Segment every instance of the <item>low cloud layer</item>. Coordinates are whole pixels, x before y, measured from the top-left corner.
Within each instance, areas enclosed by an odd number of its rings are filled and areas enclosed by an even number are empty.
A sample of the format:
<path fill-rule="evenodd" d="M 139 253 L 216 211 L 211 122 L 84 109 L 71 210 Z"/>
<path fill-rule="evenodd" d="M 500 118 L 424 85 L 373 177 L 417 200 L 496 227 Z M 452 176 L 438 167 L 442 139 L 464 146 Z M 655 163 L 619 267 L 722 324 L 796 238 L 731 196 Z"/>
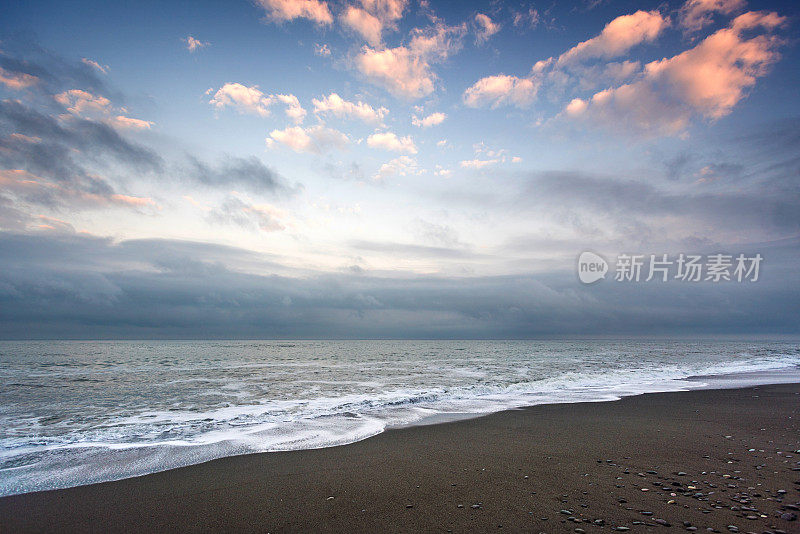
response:
<path fill-rule="evenodd" d="M 454 338 L 527 338 L 545 336 L 576 336 L 715 334 L 775 334 L 795 331 L 800 285 L 795 265 L 798 241 L 761 245 L 759 249 L 769 260 L 758 283 L 749 284 L 616 283 L 608 279 L 590 287 L 581 285 L 572 269 L 525 276 L 471 278 L 468 284 L 457 278 L 415 276 L 398 278 L 376 277 L 361 273 L 290 276 L 270 274 L 274 268 L 270 260 L 236 248 L 164 240 L 115 242 L 108 239 L 76 235 L 27 235 L 4 233 L 0 235 L 0 249 L 7 252 L 0 261 L 0 338 L 47 337 L 203 338 L 214 337 L 354 338 L 373 337 Z"/>

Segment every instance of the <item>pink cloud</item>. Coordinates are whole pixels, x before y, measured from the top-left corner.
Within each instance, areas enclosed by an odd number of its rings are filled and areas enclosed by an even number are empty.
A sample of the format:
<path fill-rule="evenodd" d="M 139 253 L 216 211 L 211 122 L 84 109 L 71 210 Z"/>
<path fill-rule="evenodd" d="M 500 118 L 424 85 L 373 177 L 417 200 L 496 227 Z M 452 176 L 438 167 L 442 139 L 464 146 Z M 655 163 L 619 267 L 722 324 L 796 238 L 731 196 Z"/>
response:
<path fill-rule="evenodd" d="M 329 113 L 337 117 L 344 118 L 355 118 L 367 123 L 379 123 L 388 114 L 389 110 L 383 107 L 376 109 L 368 104 L 361 101 L 355 102 L 348 101 L 342 98 L 336 93 L 331 93 L 330 95 L 324 96 L 320 99 L 312 99 L 312 103 L 314 107 L 314 113 L 319 114 L 325 114 Z"/>
<path fill-rule="evenodd" d="M 647 42 L 653 42 L 669 24 L 669 20 L 665 18 L 657 11 L 640 11 L 630 14 L 617 17 L 606 25 L 600 34 L 593 38 L 580 43 L 561 55 L 558 59 L 558 63 L 570 63 L 585 60 L 591 58 L 610 58 L 619 56 L 625 53 L 635 46 Z"/>
<path fill-rule="evenodd" d="M 24 73 L 6 70 L 0 67 L 0 82 L 11 89 L 18 90 L 24 89 L 33 85 L 38 82 L 38 77 Z"/>
<path fill-rule="evenodd" d="M 107 113 L 111 107 L 110 100 L 102 96 L 96 96 L 89 92 L 78 89 L 72 89 L 54 96 L 55 100 L 66 108 L 71 113 L 75 115 L 84 116 Z"/>
<path fill-rule="evenodd" d="M 302 123 L 307 113 L 305 109 L 301 106 L 298 98 L 291 94 L 264 94 L 257 85 L 249 87 L 235 82 L 228 82 L 215 92 L 209 103 L 218 109 L 229 107 L 237 109 L 242 113 L 254 114 L 266 117 L 270 115 L 270 108 L 274 103 L 279 102 L 286 105 L 286 115 L 296 123 Z M 214 90 L 210 89 L 207 94 Z"/>
<path fill-rule="evenodd" d="M 68 202 L 71 207 L 98 208 L 113 205 L 119 205 L 131 208 L 143 208 L 148 207 L 159 208 L 153 199 L 146 197 L 139 197 L 115 193 L 104 194 L 88 191 L 74 184 L 56 183 L 21 169 L 0 170 L 0 183 L 6 191 L 25 199 L 34 198 L 56 198 L 61 202 Z"/>
<path fill-rule="evenodd" d="M 636 81 L 596 93 L 588 100 L 575 99 L 564 109 L 568 117 L 590 119 L 605 124 L 658 134 L 675 135 L 684 132 L 694 115 L 716 120 L 730 113 L 756 83 L 780 57 L 778 50 L 783 41 L 769 32 L 784 23 L 786 19 L 774 13 L 748 12 L 734 19 L 729 27 L 717 31 L 692 48 L 672 57 L 649 63 Z M 744 32 L 761 28 L 765 33 L 746 38 Z"/>
<path fill-rule="evenodd" d="M 101 65 L 96 61 L 86 58 L 82 58 L 82 63 L 88 65 L 104 74 L 107 74 L 108 66 L 106 65 Z"/>
<path fill-rule="evenodd" d="M 327 2 L 316 0 L 257 0 L 257 2 L 265 11 L 267 18 L 273 21 L 278 22 L 291 21 L 298 18 L 303 18 L 311 20 L 318 24 L 325 25 L 333 23 L 333 17 L 328 6 Z"/>
<path fill-rule="evenodd" d="M 233 82 L 227 82 L 214 95 L 209 103 L 219 109 L 226 107 L 233 107 L 238 109 L 243 112 L 247 112 L 256 114 L 267 117 L 270 113 L 269 107 L 275 101 L 270 95 L 266 95 L 256 86 L 248 87 L 242 84 Z"/>
<path fill-rule="evenodd" d="M 383 32 L 387 29 L 397 29 L 397 21 L 402 18 L 403 13 L 408 4 L 408 0 L 360 0 L 361 7 L 354 5 L 348 5 L 339 17 L 343 24 L 363 37 L 371 46 L 376 47 L 381 44 Z"/>
<path fill-rule="evenodd" d="M 412 124 L 415 126 L 425 128 L 438 125 L 442 123 L 446 119 L 447 115 L 441 112 L 436 112 L 420 119 L 416 116 L 412 116 Z"/>
<path fill-rule="evenodd" d="M 153 126 L 154 122 L 127 117 L 120 115 L 118 115 L 109 121 L 113 125 L 119 128 L 126 129 L 140 130 L 145 129 L 149 129 Z"/>
<path fill-rule="evenodd" d="M 365 45 L 356 59 L 356 67 L 371 81 L 384 87 L 396 95 L 408 98 L 420 98 L 426 96 L 434 91 L 436 76 L 432 69 L 432 64 L 443 61 L 461 47 L 461 40 L 466 30 L 466 26 L 446 26 L 439 23 L 430 28 L 413 30 L 411 39 L 408 45 L 382 49 Z"/>
<path fill-rule="evenodd" d="M 683 28 L 690 32 L 695 32 L 712 23 L 713 21 L 712 17 L 714 13 L 719 13 L 727 15 L 743 8 L 746 4 L 745 0 L 688 0 L 681 9 L 679 18 L 680 24 Z"/>
<path fill-rule="evenodd" d="M 488 16 L 479 12 L 475 17 L 476 31 L 477 35 L 476 40 L 479 45 L 486 42 L 501 29 L 501 25 L 495 22 Z"/>
<path fill-rule="evenodd" d="M 378 18 L 364 10 L 354 6 L 348 6 L 340 18 L 343 24 L 356 32 L 364 38 L 367 42 L 373 46 L 378 46 L 381 42 L 382 38 L 383 24 Z"/>
<path fill-rule="evenodd" d="M 417 149 L 411 136 L 399 137 L 394 132 L 383 132 L 370 135 L 367 139 L 367 143 L 369 147 L 383 149 L 391 151 L 412 154 L 417 154 Z"/>
<path fill-rule="evenodd" d="M 289 127 L 282 130 L 277 129 L 270 132 L 270 137 L 266 139 L 267 146 L 271 148 L 276 146 L 276 142 L 282 144 L 297 152 L 319 153 L 330 148 L 334 148 L 343 149 L 349 144 L 350 140 L 345 134 L 337 130 L 325 127 L 321 125 L 317 125 L 308 128 L 304 128 L 299 126 Z"/>
<path fill-rule="evenodd" d="M 210 45 L 210 43 L 201 41 L 197 39 L 190 35 L 183 40 L 186 44 L 186 49 L 191 53 L 192 53 L 198 50 L 206 47 Z"/>
<path fill-rule="evenodd" d="M 154 123 L 149 121 L 129 117 L 119 114 L 119 111 L 125 112 L 124 108 L 116 109 L 108 98 L 77 89 L 73 89 L 58 94 L 53 97 L 57 102 L 66 108 L 69 113 L 87 119 L 101 120 L 114 127 L 124 129 L 150 129 Z"/>
<path fill-rule="evenodd" d="M 527 106 L 535 99 L 539 84 L 532 78 L 522 78 L 514 76 L 500 74 L 483 78 L 479 80 L 465 91 L 463 98 L 465 105 L 472 107 L 477 107 L 489 105 L 493 108 L 503 105 L 515 105 L 521 107 Z"/>

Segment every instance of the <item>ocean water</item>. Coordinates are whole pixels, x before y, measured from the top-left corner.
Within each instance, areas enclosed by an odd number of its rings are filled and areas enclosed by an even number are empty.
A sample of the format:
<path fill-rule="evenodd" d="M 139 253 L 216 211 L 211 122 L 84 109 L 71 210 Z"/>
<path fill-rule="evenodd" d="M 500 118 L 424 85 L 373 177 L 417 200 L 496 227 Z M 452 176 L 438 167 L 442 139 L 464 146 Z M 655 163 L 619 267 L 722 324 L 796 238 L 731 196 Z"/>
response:
<path fill-rule="evenodd" d="M 800 354 L 799 343 L 734 342 L 548 341 L 96 341 L 0 342 L 0 496 L 124 478 L 236 454 L 322 447 L 353 442 L 380 433 L 386 428 L 491 412 L 534 404 L 611 400 L 640 393 L 797 380 Z"/>

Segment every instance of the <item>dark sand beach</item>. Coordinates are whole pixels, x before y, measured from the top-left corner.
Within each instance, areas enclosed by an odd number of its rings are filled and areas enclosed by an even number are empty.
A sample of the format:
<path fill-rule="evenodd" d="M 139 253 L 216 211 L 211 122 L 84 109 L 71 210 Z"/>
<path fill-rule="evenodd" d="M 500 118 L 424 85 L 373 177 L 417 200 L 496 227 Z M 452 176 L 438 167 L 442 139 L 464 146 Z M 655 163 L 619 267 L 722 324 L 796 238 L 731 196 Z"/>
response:
<path fill-rule="evenodd" d="M 350 532 L 677 532 L 800 532 L 800 452 L 800 385 L 776 385 L 733 390 L 713 390 L 643 395 L 612 402 L 538 406 L 449 423 L 392 430 L 358 443 L 325 449 L 240 456 L 131 479 L 81 487 L 0 498 L 0 526 L 3 532 L 44 531 L 142 532 L 147 531 Z"/>

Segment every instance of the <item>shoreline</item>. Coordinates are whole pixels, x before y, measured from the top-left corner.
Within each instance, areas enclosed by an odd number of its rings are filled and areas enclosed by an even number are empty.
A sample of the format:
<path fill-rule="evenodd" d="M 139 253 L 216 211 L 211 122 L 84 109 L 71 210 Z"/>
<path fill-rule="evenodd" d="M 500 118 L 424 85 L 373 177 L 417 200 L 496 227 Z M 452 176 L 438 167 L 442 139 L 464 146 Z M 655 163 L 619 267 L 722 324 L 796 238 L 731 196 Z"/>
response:
<path fill-rule="evenodd" d="M 347 441 L 333 442 L 317 446 L 300 446 L 296 448 L 269 450 L 249 450 L 245 447 L 235 446 L 235 441 L 185 446 L 151 444 L 138 447 L 122 448 L 95 446 L 99 450 L 105 450 L 111 459 L 103 464 L 94 463 L 95 469 L 106 469 L 110 466 L 139 465 L 134 471 L 126 474 L 95 476 L 91 479 L 66 484 L 49 482 L 32 488 L 28 485 L 21 491 L 5 493 L 0 492 L 0 498 L 23 494 L 64 489 L 129 479 L 196 465 L 224 458 L 254 454 L 311 450 L 344 446 L 375 437 L 390 430 L 442 424 L 484 417 L 498 413 L 540 406 L 605 402 L 615 402 L 625 398 L 658 393 L 674 393 L 697 390 L 720 389 L 734 389 L 775 384 L 800 383 L 800 365 L 794 364 L 781 367 L 755 370 L 726 372 L 721 374 L 693 375 L 641 384 L 624 385 L 615 389 L 611 388 L 582 399 L 570 398 L 557 400 L 553 398 L 527 404 L 512 404 L 489 411 L 457 412 L 436 412 L 408 422 L 397 423 L 387 422 L 376 432 Z M 224 450 L 209 454 L 206 449 L 210 446 L 223 446 Z M 40 474 L 45 477 L 51 476 L 50 471 Z M 3 487 L 4 491 L 14 486 L 8 485 Z M 155 464 L 147 459 L 158 459 Z M 133 455 L 123 455 L 130 450 Z"/>
<path fill-rule="evenodd" d="M 636 395 L 615 401 L 541 405 L 492 413 L 470 419 L 390 429 L 361 441 L 335 447 L 231 456 L 189 466 L 115 481 L 0 498 L 0 514 L 8 531 L 91 530 L 131 531 L 140 529 L 269 531 L 482 530 L 495 529 L 559 531 L 599 529 L 597 522 L 632 529 L 662 528 L 655 518 L 681 527 L 683 521 L 727 533 L 729 524 L 742 531 L 800 532 L 800 523 L 780 518 L 799 502 L 800 452 L 800 384 L 783 384 L 732 389 L 709 389 Z M 748 519 L 743 504 L 708 504 L 741 488 L 728 488 L 723 473 L 747 483 L 745 500 L 763 502 L 757 518 Z M 681 489 L 692 486 L 704 497 L 690 497 L 689 509 L 677 505 L 686 497 L 679 492 L 674 499 L 652 483 L 661 480 Z M 589 497 L 602 487 L 605 496 Z"/>

